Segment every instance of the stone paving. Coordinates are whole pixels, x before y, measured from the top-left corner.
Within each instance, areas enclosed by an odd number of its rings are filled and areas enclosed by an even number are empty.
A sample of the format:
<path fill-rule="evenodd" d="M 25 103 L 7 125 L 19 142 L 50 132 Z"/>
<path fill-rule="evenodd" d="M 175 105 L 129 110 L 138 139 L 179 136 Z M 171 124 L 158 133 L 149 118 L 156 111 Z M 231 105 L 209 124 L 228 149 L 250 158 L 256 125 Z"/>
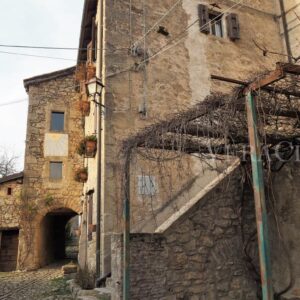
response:
<path fill-rule="evenodd" d="M 61 263 L 56 263 L 36 271 L 24 272 L 18 272 L 0 273 L 0 300 L 69 300 L 73 299 L 66 287 L 66 281 L 63 277 L 61 268 L 63 264 Z"/>

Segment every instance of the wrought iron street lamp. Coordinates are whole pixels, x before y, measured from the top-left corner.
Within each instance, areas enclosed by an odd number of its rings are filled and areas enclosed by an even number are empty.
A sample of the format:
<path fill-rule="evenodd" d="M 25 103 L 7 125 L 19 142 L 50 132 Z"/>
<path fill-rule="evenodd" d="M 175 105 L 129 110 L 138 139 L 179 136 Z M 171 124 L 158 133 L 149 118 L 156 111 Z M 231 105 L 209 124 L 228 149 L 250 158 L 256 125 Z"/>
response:
<path fill-rule="evenodd" d="M 97 99 L 97 96 L 100 97 L 104 86 L 100 79 L 96 77 L 95 77 L 91 79 L 86 83 L 87 91 L 87 93 L 89 97 L 93 97 L 93 99 L 92 101 L 99 105 L 103 107 L 106 107 L 95 99 Z"/>

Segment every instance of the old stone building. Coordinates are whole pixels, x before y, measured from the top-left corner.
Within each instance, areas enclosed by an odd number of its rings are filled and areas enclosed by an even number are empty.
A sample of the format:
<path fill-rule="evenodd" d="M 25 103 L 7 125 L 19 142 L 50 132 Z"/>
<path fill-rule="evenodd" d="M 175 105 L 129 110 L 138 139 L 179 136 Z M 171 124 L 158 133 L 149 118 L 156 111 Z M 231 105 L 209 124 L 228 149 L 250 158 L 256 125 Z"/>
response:
<path fill-rule="evenodd" d="M 20 204 L 22 213 L 13 228 L 20 231 L 18 262 L 20 268 L 37 268 L 64 256 L 65 228 L 68 221 L 76 215 L 80 216 L 80 229 L 79 264 L 82 269 L 111 287 L 115 299 L 121 298 L 123 245 L 120 233 L 123 227 L 124 161 L 123 142 L 141 129 L 195 104 L 214 93 L 232 93 L 234 85 L 213 79 L 219 77 L 246 82 L 257 75 L 273 69 L 277 62 L 295 58 L 299 53 L 299 44 L 297 40 L 299 3 L 295 0 L 282 5 L 281 1 L 265 0 L 179 1 L 121 1 L 85 0 L 82 22 L 77 67 L 67 69 L 27 79 L 23 82 L 29 95 L 29 106 L 24 176 Z M 173 151 L 137 151 L 132 154 L 130 167 L 131 235 L 131 298 L 136 299 L 256 299 L 257 281 L 243 264 L 240 222 L 238 208 L 243 175 L 239 163 L 233 159 L 225 163 L 208 159 L 203 165 L 195 152 L 182 156 Z M 246 235 L 255 230 L 252 188 L 248 187 L 246 191 L 248 201 Z M 283 207 L 285 200 L 279 188 L 276 192 L 280 197 L 280 202 Z M 251 250 L 257 258 L 257 245 L 253 241 Z M 294 259 L 298 256 L 293 252 Z"/>
<path fill-rule="evenodd" d="M 281 53 L 284 49 L 280 32 L 280 22 L 275 18 L 280 10 L 277 1 L 222 1 L 216 5 L 208 1 L 183 1 L 172 7 L 174 1 L 152 1 L 148 3 L 142 1 L 122 2 L 118 3 L 105 1 L 85 1 L 79 49 L 91 49 L 78 51 L 79 73 L 90 74 L 91 68 L 96 67 L 95 75 L 100 78 L 104 87 L 102 94 L 97 100 L 100 106 L 91 100 L 91 112 L 86 118 L 86 136 L 98 131 L 98 152 L 95 158 L 86 160 L 90 175 L 84 191 L 86 193 L 93 190 L 94 207 L 93 224 L 97 223 L 101 213 L 101 236 L 96 253 L 101 253 L 101 276 L 110 272 L 110 234 L 120 230 L 122 212 L 121 197 L 121 170 L 123 165 L 120 156 L 120 143 L 137 130 L 170 114 L 202 100 L 212 92 L 224 92 L 232 90 L 232 86 L 211 80 L 211 75 L 216 75 L 245 80 L 256 74 L 273 68 L 275 63 L 283 58 L 279 55 L 263 55 L 262 51 L 254 45 L 254 41 L 258 44 L 265 44 Z M 132 220 L 137 220 L 138 224 L 133 223 L 133 230 L 141 230 L 140 222 L 150 217 L 143 214 L 151 204 L 151 195 L 143 191 L 138 192 L 140 186 L 146 185 L 152 179 L 156 180 L 156 212 L 170 198 L 180 191 L 180 183 L 168 197 L 159 193 L 165 189 L 158 177 L 149 170 L 147 164 L 143 167 L 137 163 L 132 167 L 137 171 L 132 176 L 135 180 L 132 202 L 134 209 Z M 97 244 L 95 233 L 91 242 Z M 84 96 L 87 91 L 82 90 Z M 207 178 L 214 177 L 207 174 Z"/>
<path fill-rule="evenodd" d="M 75 177 L 77 171 L 83 167 L 83 161 L 77 152 L 78 142 L 83 135 L 83 124 L 82 116 L 79 106 L 79 95 L 76 91 L 76 84 L 74 75 L 75 67 L 38 76 L 24 80 L 24 85 L 29 96 L 29 102 L 24 172 L 24 181 L 21 198 L 22 214 L 20 218 L 21 228 L 19 258 L 19 268 L 33 269 L 65 257 L 65 227 L 70 219 L 82 212 L 81 203 L 82 183 L 77 181 Z"/>
<path fill-rule="evenodd" d="M 78 77 L 83 83 L 96 75 L 104 86 L 101 96 L 97 94 L 89 95 L 85 89 L 81 90 L 84 101 L 90 101 L 90 112 L 86 117 L 86 135 L 96 134 L 98 138 L 98 151 L 94 158 L 87 158 L 85 162 L 90 176 L 84 190 L 89 208 L 93 213 L 91 220 L 91 227 L 99 231 L 91 234 L 88 251 L 96 253 L 96 258 L 92 253 L 89 264 L 91 268 L 103 277 L 111 271 L 111 252 L 111 235 L 121 230 L 122 207 L 123 159 L 120 152 L 122 141 L 140 129 L 165 117 L 169 114 L 183 109 L 216 92 L 229 92 L 233 90 L 233 85 L 211 79 L 214 77 L 222 77 L 245 81 L 274 68 L 276 62 L 287 60 L 286 51 L 287 43 L 282 16 L 289 14 L 299 6 L 294 2 L 282 7 L 279 1 L 267 1 L 180 1 L 175 3 L 171 1 L 126 1 L 122 2 L 98 1 L 85 1 L 78 57 Z M 148 160 L 138 155 L 131 164 L 131 208 L 132 232 L 153 232 L 185 202 L 193 197 L 221 173 L 214 173 L 197 166 L 197 161 L 189 156 L 175 166 L 171 163 L 165 164 L 162 177 Z M 296 37 L 289 21 L 288 33 L 294 49 L 297 54 Z M 192 176 L 197 184 L 199 179 L 203 180 L 201 185 L 197 186 L 188 181 Z M 170 207 L 170 199 L 176 199 L 175 207 Z M 174 175 L 182 170 L 180 179 Z M 183 296 L 178 291 L 178 297 Z M 294 17 L 292 22 L 297 23 Z M 183 193 L 184 197 L 177 196 Z"/>
<path fill-rule="evenodd" d="M 19 173 L 4 177 L 0 179 L 0 272 L 9 271 L 15 271 L 18 267 L 18 249 L 20 225 L 19 209 L 19 205 L 22 187 L 23 187 L 23 173 Z"/>

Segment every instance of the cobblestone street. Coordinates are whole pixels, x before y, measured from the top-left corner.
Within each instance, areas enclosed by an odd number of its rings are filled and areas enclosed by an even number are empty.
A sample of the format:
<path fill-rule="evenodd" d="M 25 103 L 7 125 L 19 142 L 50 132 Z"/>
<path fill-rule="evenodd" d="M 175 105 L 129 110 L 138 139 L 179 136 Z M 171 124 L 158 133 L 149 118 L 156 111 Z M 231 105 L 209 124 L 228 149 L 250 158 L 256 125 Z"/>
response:
<path fill-rule="evenodd" d="M 66 282 L 61 271 L 62 263 L 51 265 L 36 271 L 26 272 L 18 272 L 0 273 L 0 300 L 63 300 L 71 300 L 72 298 L 66 288 Z"/>

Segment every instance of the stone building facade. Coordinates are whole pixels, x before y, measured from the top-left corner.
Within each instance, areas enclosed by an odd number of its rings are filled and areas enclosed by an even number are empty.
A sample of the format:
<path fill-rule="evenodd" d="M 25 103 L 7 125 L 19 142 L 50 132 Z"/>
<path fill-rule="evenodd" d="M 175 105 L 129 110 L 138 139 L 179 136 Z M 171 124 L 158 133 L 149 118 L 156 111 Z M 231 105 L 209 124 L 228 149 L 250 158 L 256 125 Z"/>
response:
<path fill-rule="evenodd" d="M 101 223 L 97 226 L 101 232 L 96 253 L 100 253 L 100 276 L 110 272 L 111 234 L 121 230 L 122 208 L 122 176 L 123 162 L 120 152 L 122 141 L 138 130 L 173 113 L 202 100 L 211 93 L 232 91 L 234 86 L 210 79 L 212 74 L 246 81 L 257 74 L 274 68 L 275 63 L 284 59 L 281 55 L 265 55 L 254 43 L 267 45 L 280 53 L 284 52 L 284 44 L 280 33 L 279 6 L 278 1 L 237 1 L 225 0 L 213 5 L 212 1 L 194 1 L 184 0 L 172 8 L 174 1 L 125 1 L 121 2 L 86 0 L 84 9 L 78 59 L 78 68 L 82 82 L 88 78 L 91 62 L 96 69 L 94 75 L 100 78 L 105 87 L 97 100 L 104 108 L 91 101 L 91 113 L 85 118 L 89 128 L 85 133 L 97 132 L 99 151 L 95 159 L 86 159 L 91 175 L 83 193 L 94 190 L 93 225 L 97 222 L 97 213 L 101 215 Z M 142 201 L 139 192 L 140 177 L 144 177 L 148 180 L 155 177 L 149 167 L 140 165 L 136 159 L 131 168 L 137 172 L 130 175 L 135 184 L 131 199 L 133 208 L 132 220 L 138 220 L 147 218 L 141 212 L 151 205 L 151 195 L 143 195 Z M 165 197 L 159 193 L 165 188 L 156 177 L 158 203 L 163 206 L 185 186 L 179 186 L 174 193 Z M 132 227 L 136 233 L 143 230 L 135 228 L 137 224 L 133 222 Z M 93 235 L 91 245 L 97 243 L 97 235 Z M 82 95 L 86 97 L 86 91 L 82 88 Z M 157 26 L 151 26 L 162 18 Z M 175 174 L 171 167 L 168 172 Z M 211 20 L 218 20 L 215 24 Z M 99 112 L 104 110 L 104 115 Z"/>
<path fill-rule="evenodd" d="M 20 208 L 19 206 L 21 193 L 23 185 L 23 173 L 19 173 L 4 177 L 0 179 L 0 272 L 7 271 L 15 271 L 18 267 L 19 240 L 20 224 Z"/>
<path fill-rule="evenodd" d="M 22 231 L 20 237 L 20 252 L 19 256 L 20 268 L 33 269 L 47 264 L 56 259 L 64 258 L 65 246 L 65 228 L 68 221 L 75 216 L 81 214 L 82 208 L 81 203 L 82 183 L 75 180 L 76 171 L 83 167 L 83 160 L 79 155 L 77 150 L 81 139 L 84 135 L 82 114 L 79 108 L 79 95 L 77 91 L 75 77 L 75 67 L 38 76 L 24 80 L 24 85 L 29 96 L 29 101 L 25 157 L 24 180 L 21 202 L 22 208 L 22 214 L 20 220 Z"/>
<path fill-rule="evenodd" d="M 64 231 L 67 222 L 75 215 L 80 215 L 81 227 L 79 265 L 100 278 L 113 271 L 113 285 L 120 280 L 122 246 L 114 234 L 122 230 L 122 198 L 124 158 L 122 154 L 122 142 L 138 130 L 200 101 L 212 93 L 231 92 L 233 85 L 210 79 L 215 75 L 246 81 L 258 74 L 274 68 L 276 62 L 285 60 L 286 40 L 283 29 L 279 2 L 275 0 L 223 0 L 218 2 L 205 0 L 184 0 L 174 5 L 174 1 L 123 1 L 85 0 L 82 23 L 77 67 L 39 76 L 25 80 L 24 84 L 29 96 L 29 106 L 23 190 L 20 199 L 24 212 L 19 221 L 20 229 L 19 264 L 21 268 L 37 268 L 63 255 Z M 205 297 L 231 299 L 256 299 L 251 290 L 254 283 L 242 265 L 240 254 L 242 247 L 237 233 L 240 225 L 233 208 L 238 204 L 239 187 L 238 180 L 239 175 L 235 175 L 227 190 L 220 192 L 220 186 L 208 195 L 204 194 L 196 200 L 206 205 L 194 205 L 176 222 L 171 222 L 167 230 L 151 235 L 164 225 L 164 220 L 174 220 L 177 211 L 218 178 L 228 166 L 218 166 L 218 173 L 202 166 L 194 156 L 184 156 L 156 168 L 154 162 L 161 154 L 153 153 L 135 153 L 131 165 L 131 213 L 133 261 L 133 299 L 145 298 L 158 299 L 169 296 L 179 297 Z M 297 27 L 291 13 L 299 8 L 297 1 L 292 0 L 285 8 L 292 51 L 297 52 Z M 102 94 L 88 95 L 86 84 L 95 77 L 99 78 L 104 86 Z M 95 137 L 97 149 L 92 155 L 87 155 L 85 149 L 78 155 L 78 148 L 90 136 Z M 87 178 L 75 181 L 74 177 L 78 170 L 84 171 Z M 265 46 L 279 54 L 265 53 L 256 45 Z M 140 274 L 140 266 L 145 263 L 148 274 Z M 234 252 L 225 250 L 229 243 L 235 245 Z M 183 263 L 192 262 L 196 264 L 185 270 Z M 160 287 L 152 295 L 154 281 Z M 185 278 L 181 286 L 178 282 L 178 278 Z M 174 153 L 163 154 L 169 159 Z M 200 218 L 206 219 L 202 227 Z M 50 242 L 55 235 L 57 242 Z M 152 266 L 152 258 L 158 261 Z M 200 267 L 196 270 L 191 269 L 196 265 Z M 164 259 L 157 257 L 158 252 Z"/>

